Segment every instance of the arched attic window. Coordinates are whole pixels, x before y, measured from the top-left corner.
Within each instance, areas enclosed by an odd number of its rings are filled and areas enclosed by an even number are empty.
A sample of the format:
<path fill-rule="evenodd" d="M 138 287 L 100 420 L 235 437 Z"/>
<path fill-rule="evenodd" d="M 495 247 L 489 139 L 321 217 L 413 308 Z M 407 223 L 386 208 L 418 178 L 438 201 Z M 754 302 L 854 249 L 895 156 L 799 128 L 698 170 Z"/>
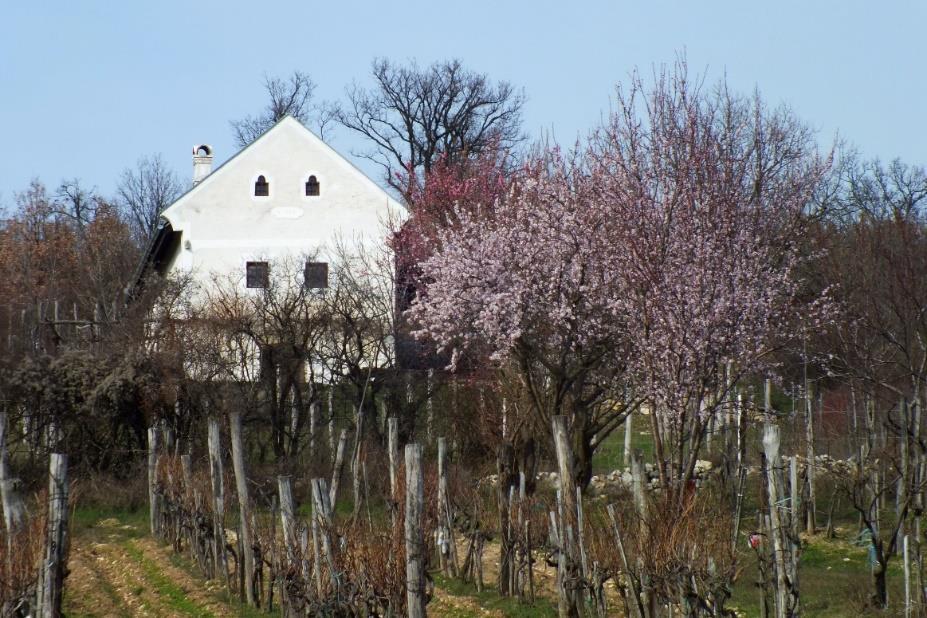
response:
<path fill-rule="evenodd" d="M 311 175 L 305 184 L 305 196 L 320 196 L 320 183 L 315 175 Z"/>
<path fill-rule="evenodd" d="M 269 184 L 266 180 L 265 176 L 260 175 L 255 183 L 254 188 L 254 196 L 265 197 L 269 195 Z"/>

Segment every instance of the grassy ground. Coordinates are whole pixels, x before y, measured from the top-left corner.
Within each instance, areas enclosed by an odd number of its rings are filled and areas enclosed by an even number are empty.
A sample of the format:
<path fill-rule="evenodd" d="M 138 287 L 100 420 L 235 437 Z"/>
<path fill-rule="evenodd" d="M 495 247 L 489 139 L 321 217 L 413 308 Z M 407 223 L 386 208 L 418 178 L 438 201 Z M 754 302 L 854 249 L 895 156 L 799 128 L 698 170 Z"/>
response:
<path fill-rule="evenodd" d="M 248 616 L 267 615 L 241 605 L 229 598 L 220 584 L 203 580 L 186 560 L 173 554 L 169 548 L 154 541 L 148 536 L 148 520 L 146 511 L 103 511 L 95 509 L 79 509 L 74 513 L 69 570 L 64 597 L 64 613 L 68 616 L 191 616 L 199 617 Z"/>

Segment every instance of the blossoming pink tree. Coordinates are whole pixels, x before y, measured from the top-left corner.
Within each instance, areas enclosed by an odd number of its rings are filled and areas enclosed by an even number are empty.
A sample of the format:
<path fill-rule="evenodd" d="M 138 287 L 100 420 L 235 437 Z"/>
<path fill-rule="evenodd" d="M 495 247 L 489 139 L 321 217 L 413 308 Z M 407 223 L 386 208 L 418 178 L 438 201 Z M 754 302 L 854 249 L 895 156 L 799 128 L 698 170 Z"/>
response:
<path fill-rule="evenodd" d="M 532 403 L 536 432 L 549 432 L 551 415 L 569 415 L 574 457 L 574 476 L 583 487 L 590 480 L 593 449 L 622 422 L 633 401 L 623 380 L 627 345 L 623 326 L 613 315 L 614 274 L 609 257 L 612 251 L 607 234 L 600 232 L 614 225 L 606 203 L 595 200 L 581 160 L 567 160 L 555 151 L 526 167 L 500 207 L 456 208 L 457 224 L 440 232 L 437 252 L 423 263 L 424 275 L 431 283 L 412 309 L 413 318 L 421 325 L 420 334 L 429 336 L 452 353 L 452 366 L 466 356 L 488 357 L 490 361 L 515 367 Z"/>
<path fill-rule="evenodd" d="M 631 369 L 636 390 L 650 406 L 657 468 L 664 486 L 685 487 L 691 480 L 710 416 L 718 411 L 732 387 L 741 376 L 771 371 L 776 351 L 801 336 L 802 328 L 817 327 L 826 314 L 824 298 L 803 298 L 802 262 L 807 258 L 803 238 L 810 220 L 805 213 L 814 190 L 829 168 L 830 158 L 817 155 L 813 134 L 784 109 L 768 110 L 757 95 L 749 99 L 732 96 L 723 83 L 709 91 L 689 79 L 683 62 L 672 71 L 659 74 L 649 92 L 636 75 L 627 91 L 618 89 L 617 110 L 592 141 L 590 165 L 597 198 L 607 203 L 619 225 L 614 228 L 612 264 L 616 274 L 613 301 L 634 344 Z M 724 365 L 734 367 L 733 375 L 724 376 Z"/>
<path fill-rule="evenodd" d="M 487 351 L 493 361 L 517 365 L 542 427 L 555 413 L 568 415 L 574 451 L 574 476 L 583 487 L 589 480 L 592 452 L 640 400 L 651 406 L 657 465 L 664 486 L 683 488 L 691 480 L 708 423 L 738 375 L 768 370 L 775 350 L 789 342 L 799 317 L 811 322 L 822 314 L 813 301 L 800 308 L 803 214 L 808 199 L 829 164 L 815 153 L 812 134 L 784 110 L 768 111 L 759 100 L 734 97 L 723 85 L 709 92 L 688 80 L 684 63 L 660 75 L 649 92 L 636 76 L 628 91 L 619 90 L 616 110 L 587 147 L 566 160 L 555 150 L 534 163 L 510 191 L 503 207 L 492 210 L 457 209 L 459 224 L 441 232 L 438 251 L 422 264 L 429 291 L 412 309 L 422 331 L 459 358 L 474 350 Z M 737 374 L 724 379 L 721 368 L 730 362 Z"/>

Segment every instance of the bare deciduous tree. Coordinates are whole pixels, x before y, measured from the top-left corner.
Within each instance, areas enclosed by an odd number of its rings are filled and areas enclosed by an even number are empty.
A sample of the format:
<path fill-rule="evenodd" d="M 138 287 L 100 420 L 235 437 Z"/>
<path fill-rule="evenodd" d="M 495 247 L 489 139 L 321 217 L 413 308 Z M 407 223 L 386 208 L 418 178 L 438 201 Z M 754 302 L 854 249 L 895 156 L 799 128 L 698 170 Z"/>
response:
<path fill-rule="evenodd" d="M 525 96 L 507 81 L 493 82 L 485 75 L 465 69 L 458 60 L 439 62 L 422 69 L 414 62 L 404 66 L 395 64 L 385 59 L 376 59 L 372 66 L 373 87 L 366 89 L 354 84 L 347 91 L 348 105 L 338 111 L 337 120 L 346 127 L 361 134 L 373 143 L 373 150 L 362 154 L 383 167 L 389 184 L 409 199 L 413 183 L 410 175 L 428 173 L 442 155 L 452 159 L 460 155 L 475 155 L 490 147 L 507 150 L 522 140 L 521 115 Z"/>
<path fill-rule="evenodd" d="M 67 217 L 74 225 L 79 235 L 82 235 L 85 228 L 93 218 L 101 200 L 94 192 L 83 187 L 78 179 L 62 181 L 52 201 L 52 212 L 57 215 Z"/>
<path fill-rule="evenodd" d="M 183 191 L 182 183 L 176 174 L 167 167 L 160 154 L 139 159 L 135 169 L 128 168 L 123 171 L 116 191 L 116 199 L 121 210 L 132 228 L 133 235 L 142 246 L 156 230 L 161 212 L 177 199 Z"/>
<path fill-rule="evenodd" d="M 334 106 L 325 102 L 314 106 L 312 100 L 317 86 L 308 74 L 299 71 L 295 71 L 286 79 L 264 75 L 264 84 L 269 100 L 263 111 L 257 116 L 249 116 L 231 122 L 237 145 L 242 148 L 251 143 L 277 122 L 287 116 L 292 116 L 306 126 L 313 122 L 317 125 L 320 135 L 324 136 L 324 130 L 334 117 Z"/>

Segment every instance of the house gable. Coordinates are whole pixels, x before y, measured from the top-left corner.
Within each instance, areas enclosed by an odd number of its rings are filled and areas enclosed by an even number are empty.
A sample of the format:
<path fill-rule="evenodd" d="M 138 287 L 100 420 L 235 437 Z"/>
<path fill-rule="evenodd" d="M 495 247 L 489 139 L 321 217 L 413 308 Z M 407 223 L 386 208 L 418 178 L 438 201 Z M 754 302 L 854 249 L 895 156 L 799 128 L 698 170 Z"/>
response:
<path fill-rule="evenodd" d="M 286 117 L 202 180 L 161 214 L 168 227 L 181 238 L 172 256 L 161 256 L 162 263 L 170 263 L 168 271 L 181 269 L 204 281 L 216 272 L 243 273 L 243 265 L 251 259 L 272 260 L 312 255 L 326 261 L 339 238 L 346 242 L 382 246 L 386 235 L 385 222 L 398 220 L 404 212 L 400 204 L 357 168 L 295 119 Z M 266 195 L 255 195 L 255 184 L 261 176 L 267 184 Z M 318 195 L 306 195 L 315 192 L 315 186 L 306 189 L 311 176 L 318 185 Z"/>

